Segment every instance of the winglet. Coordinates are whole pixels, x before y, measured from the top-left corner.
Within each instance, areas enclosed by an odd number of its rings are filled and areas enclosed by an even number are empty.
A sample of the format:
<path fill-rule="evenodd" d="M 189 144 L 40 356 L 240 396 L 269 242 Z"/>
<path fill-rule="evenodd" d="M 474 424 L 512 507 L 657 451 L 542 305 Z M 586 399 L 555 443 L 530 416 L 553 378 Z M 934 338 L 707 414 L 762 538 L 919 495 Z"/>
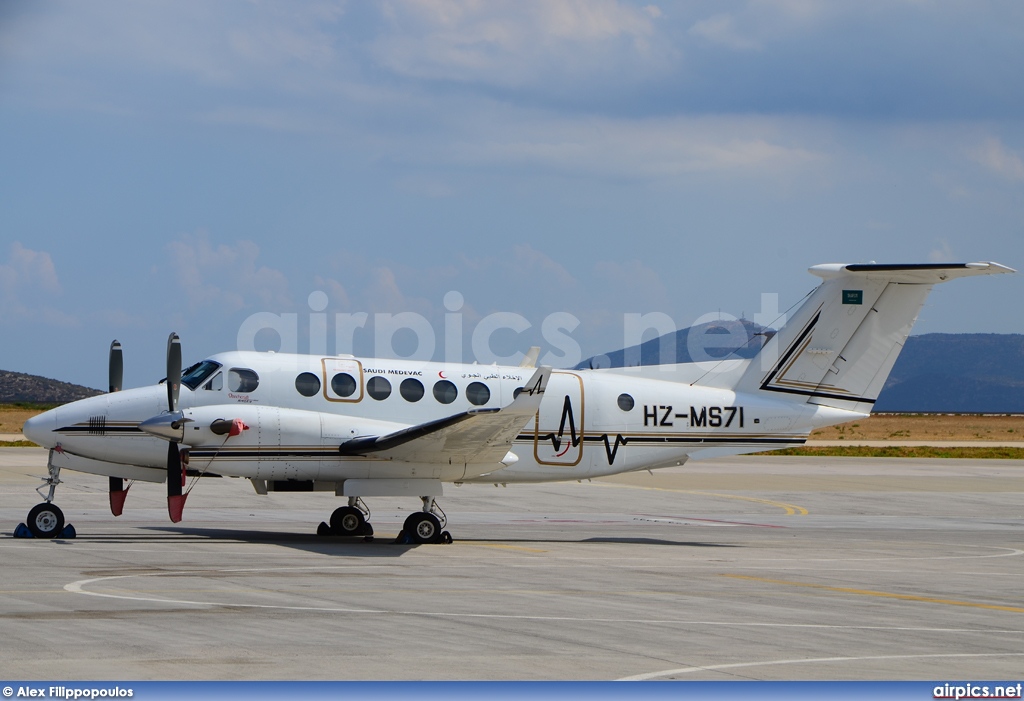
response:
<path fill-rule="evenodd" d="M 520 367 L 527 368 L 535 368 L 538 360 L 540 352 L 540 347 L 536 346 L 532 346 L 526 354 L 520 364 Z"/>

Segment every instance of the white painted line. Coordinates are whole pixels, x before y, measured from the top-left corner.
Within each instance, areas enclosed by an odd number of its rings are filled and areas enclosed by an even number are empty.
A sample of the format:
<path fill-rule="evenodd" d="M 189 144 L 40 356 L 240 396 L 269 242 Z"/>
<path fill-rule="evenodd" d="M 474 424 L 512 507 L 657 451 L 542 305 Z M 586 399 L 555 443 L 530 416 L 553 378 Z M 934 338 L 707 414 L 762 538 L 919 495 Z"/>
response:
<path fill-rule="evenodd" d="M 224 569 L 199 571 L 193 570 L 168 571 L 103 577 L 80 580 L 64 585 L 64 590 L 72 593 L 105 598 L 163 604 L 208 607 L 242 608 L 359 614 L 449 618 L 546 621 L 585 623 L 598 623 L 658 625 L 703 625 L 707 626 L 855 630 L 906 631 L 955 633 L 1003 634 L 1018 635 L 1024 632 L 1020 630 L 976 629 L 913 627 L 803 624 L 751 622 L 699 621 L 683 619 L 646 619 L 470 613 L 463 613 L 350 608 L 323 606 L 301 606 L 278 604 L 253 604 L 161 598 L 90 591 L 84 587 L 94 583 L 145 577 L 178 576 L 192 574 L 199 577 L 212 573 L 274 572 L 347 569 L 339 566 L 308 566 L 310 567 Z M 793 660 L 768 663 L 739 663 L 739 666 L 753 666 L 759 664 L 782 664 L 814 660 Z M 661 673 L 652 673 L 656 676 L 675 673 L 676 669 Z M 690 669 L 694 671 L 713 667 L 695 667 Z M 875 659 L 871 658 L 833 658 L 837 659 Z"/>
<path fill-rule="evenodd" d="M 840 657 L 778 660 L 686 667 L 619 678 L 615 681 L 643 681 L 672 676 L 678 676 L 700 672 L 776 665 L 829 663 L 840 662 L 882 660 L 929 659 L 938 658 L 975 658 L 998 657 L 1024 657 L 1024 653 L 952 653 L 949 654 L 889 655 L 878 656 Z"/>

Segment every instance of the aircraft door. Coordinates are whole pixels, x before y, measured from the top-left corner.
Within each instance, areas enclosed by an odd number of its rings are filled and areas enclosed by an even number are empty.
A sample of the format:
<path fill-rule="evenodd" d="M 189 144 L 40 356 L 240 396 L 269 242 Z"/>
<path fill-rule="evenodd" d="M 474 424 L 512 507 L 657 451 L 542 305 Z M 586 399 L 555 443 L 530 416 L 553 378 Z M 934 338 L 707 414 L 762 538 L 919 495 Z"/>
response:
<path fill-rule="evenodd" d="M 363 398 L 364 392 L 363 374 L 361 363 L 353 358 L 328 357 L 322 359 L 323 377 L 323 390 L 324 396 L 328 401 L 358 403 Z"/>
<path fill-rule="evenodd" d="M 545 395 L 534 421 L 534 456 L 538 464 L 571 467 L 578 465 L 583 458 L 585 416 L 584 405 L 584 390 L 582 378 L 573 372 L 554 371 L 551 375 Z"/>

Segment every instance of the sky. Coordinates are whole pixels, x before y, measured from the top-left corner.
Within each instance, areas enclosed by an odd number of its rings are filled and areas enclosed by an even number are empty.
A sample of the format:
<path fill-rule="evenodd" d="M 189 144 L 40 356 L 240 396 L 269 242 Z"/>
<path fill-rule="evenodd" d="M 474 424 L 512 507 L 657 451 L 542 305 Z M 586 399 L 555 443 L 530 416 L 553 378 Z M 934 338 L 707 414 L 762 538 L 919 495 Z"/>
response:
<path fill-rule="evenodd" d="M 608 0 L 383 0 L 379 2 L 34 2 L 0 2 L 0 367 L 106 389 L 108 343 L 116 337 L 124 344 L 126 387 L 162 378 L 167 334 L 181 335 L 186 363 L 234 347 L 490 361 L 515 359 L 531 345 L 542 345 L 542 360 L 560 367 L 627 344 L 627 315 L 656 313 L 683 328 L 713 314 L 766 320 L 796 303 L 819 282 L 805 270 L 818 263 L 992 261 L 1024 267 L 1024 8 L 1018 0 L 716 0 L 651 4 Z M 913 332 L 1024 333 L 1023 274 L 967 279 L 936 287 Z"/>

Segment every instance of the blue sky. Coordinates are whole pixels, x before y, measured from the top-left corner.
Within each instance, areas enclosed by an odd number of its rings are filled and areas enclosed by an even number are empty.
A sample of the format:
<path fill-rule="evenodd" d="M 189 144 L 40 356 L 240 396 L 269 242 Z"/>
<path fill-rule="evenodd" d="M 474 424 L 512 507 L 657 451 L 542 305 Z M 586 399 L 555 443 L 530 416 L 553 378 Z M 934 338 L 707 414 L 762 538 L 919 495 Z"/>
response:
<path fill-rule="evenodd" d="M 297 315 L 299 350 L 309 350 L 310 292 L 327 293 L 328 351 L 335 350 L 334 314 L 415 312 L 433 325 L 442 357 L 447 291 L 461 292 L 465 358 L 473 328 L 494 312 L 521 315 L 531 328 L 499 331 L 491 346 L 501 356 L 547 340 L 541 324 L 555 312 L 580 320 L 570 334 L 584 357 L 623 346 L 623 313 L 663 312 L 685 327 L 706 313 L 755 314 L 763 293 L 777 293 L 783 310 L 816 285 L 805 268 L 823 262 L 992 260 L 1024 267 L 1024 5 L 1018 2 L 749 0 L 657 4 L 576 0 L 324 2 L 7 2 L 0 7 L 0 366 L 105 388 L 107 346 L 115 336 L 126 345 L 126 385 L 161 378 L 166 337 L 172 329 L 182 335 L 186 360 L 236 347 L 242 322 L 259 312 Z M 1024 332 L 1024 275 L 963 280 L 936 288 L 914 332 Z M 356 352 L 374 352 L 372 323 L 354 336 Z M 399 333 L 393 346 L 403 354 L 415 343 Z"/>

